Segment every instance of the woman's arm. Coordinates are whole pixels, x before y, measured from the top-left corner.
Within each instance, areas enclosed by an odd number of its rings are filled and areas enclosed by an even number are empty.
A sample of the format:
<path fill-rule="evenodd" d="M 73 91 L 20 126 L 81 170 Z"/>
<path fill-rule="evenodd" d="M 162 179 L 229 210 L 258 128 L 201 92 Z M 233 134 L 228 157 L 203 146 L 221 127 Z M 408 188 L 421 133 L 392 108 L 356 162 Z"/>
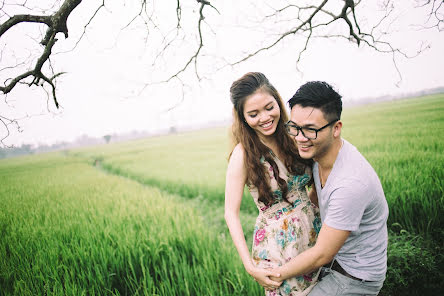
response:
<path fill-rule="evenodd" d="M 269 276 L 274 276 L 278 277 L 277 273 L 264 269 L 257 268 L 253 265 L 245 239 L 239 216 L 241 202 L 246 181 L 246 171 L 244 165 L 244 152 L 242 146 L 237 145 L 232 154 L 227 168 L 225 194 L 225 219 L 231 235 L 234 244 L 237 250 L 245 268 L 248 273 L 255 278 L 258 283 L 268 289 L 273 289 L 279 286 L 282 282 L 270 280 Z"/>

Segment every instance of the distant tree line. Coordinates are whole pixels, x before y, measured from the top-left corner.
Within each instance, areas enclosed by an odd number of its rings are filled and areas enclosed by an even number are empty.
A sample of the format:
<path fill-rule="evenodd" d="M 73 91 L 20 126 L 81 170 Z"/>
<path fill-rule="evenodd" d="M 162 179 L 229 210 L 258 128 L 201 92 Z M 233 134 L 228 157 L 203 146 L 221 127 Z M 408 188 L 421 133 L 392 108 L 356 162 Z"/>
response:
<path fill-rule="evenodd" d="M 51 145 L 47 144 L 23 144 L 19 146 L 1 147 L 0 145 L 0 159 L 5 158 L 31 154 L 41 153 L 87 146 L 106 144 L 113 142 L 122 141 L 141 138 L 162 134 L 166 134 L 168 130 L 163 130 L 155 134 L 144 131 L 132 131 L 127 133 L 117 134 L 107 134 L 101 137 L 92 137 L 85 134 L 70 142 L 65 141 L 61 142 L 57 142 Z"/>
<path fill-rule="evenodd" d="M 30 144 L 22 144 L 21 146 L 0 148 L 0 158 L 5 158 L 25 155 L 30 154 L 38 153 L 47 152 L 64 149 L 65 148 L 69 145 L 69 143 L 63 142 L 61 143 L 57 143 L 52 145 L 48 145 L 44 144 L 38 146 L 34 146 Z"/>

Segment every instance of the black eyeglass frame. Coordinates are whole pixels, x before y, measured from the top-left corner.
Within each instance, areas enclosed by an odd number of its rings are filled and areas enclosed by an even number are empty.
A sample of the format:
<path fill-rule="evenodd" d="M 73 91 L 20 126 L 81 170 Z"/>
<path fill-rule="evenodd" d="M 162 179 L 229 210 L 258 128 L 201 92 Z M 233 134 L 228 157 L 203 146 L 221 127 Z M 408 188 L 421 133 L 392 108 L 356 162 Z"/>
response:
<path fill-rule="evenodd" d="M 322 127 L 318 129 L 306 127 L 300 127 L 290 120 L 285 125 L 288 134 L 289 134 L 293 136 L 298 136 L 300 131 L 304 137 L 308 139 L 313 140 L 317 139 L 318 133 L 320 131 L 331 125 L 336 122 L 340 120 L 338 119 L 336 119 L 328 123 Z M 303 131 L 302 128 L 310 130 L 315 132 L 315 136 L 314 138 L 306 136 Z M 292 127 L 297 129 L 297 133 L 296 134 L 290 133 L 289 128 L 290 127 Z"/>

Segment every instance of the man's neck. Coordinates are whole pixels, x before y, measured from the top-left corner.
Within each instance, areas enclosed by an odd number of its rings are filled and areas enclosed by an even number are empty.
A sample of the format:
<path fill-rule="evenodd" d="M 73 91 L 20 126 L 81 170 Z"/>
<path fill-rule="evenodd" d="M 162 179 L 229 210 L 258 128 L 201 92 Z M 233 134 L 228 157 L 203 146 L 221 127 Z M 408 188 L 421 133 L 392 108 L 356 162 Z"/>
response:
<path fill-rule="evenodd" d="M 326 171 L 330 171 L 332 168 L 336 160 L 338 154 L 343 144 L 343 140 L 340 136 L 339 138 L 335 140 L 330 149 L 321 157 L 317 159 L 314 159 L 318 164 L 322 170 Z"/>

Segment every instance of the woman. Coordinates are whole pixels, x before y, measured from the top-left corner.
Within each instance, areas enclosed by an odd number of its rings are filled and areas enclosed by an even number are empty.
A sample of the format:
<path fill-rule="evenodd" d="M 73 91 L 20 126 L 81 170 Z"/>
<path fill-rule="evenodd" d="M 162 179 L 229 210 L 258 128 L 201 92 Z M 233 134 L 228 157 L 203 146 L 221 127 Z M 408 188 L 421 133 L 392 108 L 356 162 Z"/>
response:
<path fill-rule="evenodd" d="M 230 89 L 231 99 L 234 106 L 233 114 L 234 120 L 232 129 L 235 146 L 230 156 L 226 177 L 225 200 L 225 218 L 232 238 L 246 270 L 260 284 L 266 288 L 266 295 L 307 295 L 317 281 L 318 271 L 299 277 L 292 278 L 282 282 L 271 281 L 270 276 L 279 277 L 270 270 L 282 265 L 301 252 L 314 245 L 320 226 L 320 219 L 317 213 L 317 207 L 313 205 L 307 194 L 306 186 L 312 184 L 311 161 L 300 158 L 294 141 L 286 132 L 284 123 L 288 120 L 281 98 L 277 91 L 262 73 L 252 72 L 245 75 L 233 83 Z M 244 236 L 239 216 L 241 202 L 245 185 L 247 185 L 259 211 L 255 226 L 251 259 Z M 313 199 L 318 199 L 313 192 Z"/>

